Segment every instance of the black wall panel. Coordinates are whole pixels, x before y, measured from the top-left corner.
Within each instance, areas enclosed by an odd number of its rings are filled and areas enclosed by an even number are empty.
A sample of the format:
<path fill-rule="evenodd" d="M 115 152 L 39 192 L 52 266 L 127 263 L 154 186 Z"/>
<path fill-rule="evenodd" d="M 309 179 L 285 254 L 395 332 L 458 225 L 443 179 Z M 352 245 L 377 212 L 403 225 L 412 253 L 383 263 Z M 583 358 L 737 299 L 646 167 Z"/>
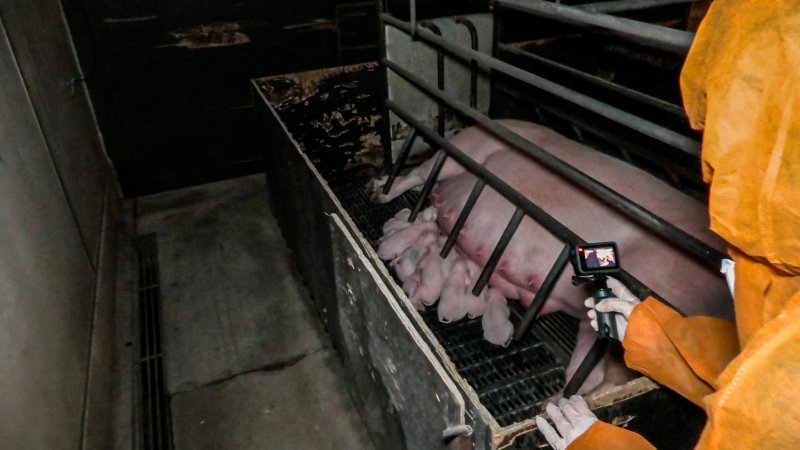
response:
<path fill-rule="evenodd" d="M 263 164 L 256 148 L 252 103 L 247 80 L 255 77 L 341 65 L 337 15 L 344 6 L 360 3 L 362 9 L 373 14 L 356 16 L 363 21 L 373 21 L 375 9 L 371 2 L 347 2 L 332 0 L 244 0 L 235 2 L 216 0 L 138 0 L 63 0 L 88 82 L 106 144 L 127 198 L 262 171 Z M 375 55 L 368 49 L 355 55 L 347 54 L 346 61 L 374 59 Z"/>

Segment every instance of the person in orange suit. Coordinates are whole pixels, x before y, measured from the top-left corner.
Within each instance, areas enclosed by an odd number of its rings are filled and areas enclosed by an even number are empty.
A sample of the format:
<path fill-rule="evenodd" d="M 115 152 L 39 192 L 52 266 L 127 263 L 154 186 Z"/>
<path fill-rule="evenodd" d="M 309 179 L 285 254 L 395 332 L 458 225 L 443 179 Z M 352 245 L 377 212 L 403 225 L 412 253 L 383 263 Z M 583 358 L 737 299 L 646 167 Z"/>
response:
<path fill-rule="evenodd" d="M 617 297 L 598 303 L 596 311 L 616 313 L 627 365 L 705 408 L 708 419 L 696 449 L 800 448 L 800 3 L 795 0 L 715 0 L 701 24 L 680 76 L 685 109 L 693 129 L 704 130 L 702 156 L 703 180 L 710 185 L 709 210 L 712 230 L 727 241 L 734 266 L 734 297 L 736 324 L 707 317 L 683 317 L 651 297 L 641 302 L 616 282 L 614 287 Z M 554 448 L 576 450 L 602 448 L 629 449 L 653 448 L 642 436 L 598 421 L 580 397 L 572 397 L 545 408 L 556 426 L 555 430 L 541 417 L 536 417 L 539 428 Z M 595 308 L 591 298 L 586 306 Z"/>

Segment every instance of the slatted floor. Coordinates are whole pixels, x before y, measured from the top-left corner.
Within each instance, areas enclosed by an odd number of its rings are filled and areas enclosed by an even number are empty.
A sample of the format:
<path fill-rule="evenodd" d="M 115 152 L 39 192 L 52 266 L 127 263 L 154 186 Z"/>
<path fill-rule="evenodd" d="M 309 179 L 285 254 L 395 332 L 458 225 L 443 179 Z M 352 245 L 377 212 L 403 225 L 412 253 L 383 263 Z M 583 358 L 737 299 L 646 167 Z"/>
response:
<path fill-rule="evenodd" d="M 496 346 L 484 340 L 480 319 L 467 319 L 447 324 L 439 322 L 435 305 L 423 312 L 422 317 L 460 373 L 478 393 L 482 403 L 503 427 L 529 418 L 536 412 L 543 401 L 561 391 L 564 385 L 564 371 L 574 344 L 577 331 L 577 320 L 559 312 L 548 316 L 534 324 L 531 331 L 520 342 L 513 342 L 506 348 Z M 342 182 L 330 186 L 367 239 L 373 246 L 377 245 L 381 236 L 383 223 L 404 207 L 411 208 L 418 197 L 416 193 L 409 193 L 385 205 L 370 202 L 362 181 Z M 517 323 L 525 311 L 517 301 L 510 301 L 513 322 Z"/>
<path fill-rule="evenodd" d="M 306 154 L 327 182 L 369 242 L 376 247 L 382 234 L 382 225 L 402 208 L 412 206 L 418 197 L 417 193 L 409 192 L 387 204 L 377 204 L 370 201 L 365 186 L 378 164 L 370 158 L 358 158 L 361 146 L 355 144 L 376 133 L 380 128 L 383 99 L 379 90 L 381 73 L 373 65 L 351 73 L 333 74 L 318 82 L 316 93 L 299 101 L 289 100 L 276 105 L 293 138 L 306 149 Z M 508 348 L 497 347 L 483 340 L 480 318 L 448 324 L 438 322 L 435 308 L 424 312 L 423 318 L 462 375 L 480 395 L 482 402 L 502 425 L 509 425 L 523 419 L 528 419 L 541 402 L 558 392 L 563 387 L 564 371 L 577 334 L 577 322 L 568 316 L 556 314 L 538 322 L 521 342 L 514 342 Z M 295 81 L 277 79 L 265 82 L 265 91 L 288 92 Z M 513 320 L 518 320 L 523 311 L 516 301 L 511 301 Z M 343 115 L 337 124 L 331 124 L 331 110 Z"/>

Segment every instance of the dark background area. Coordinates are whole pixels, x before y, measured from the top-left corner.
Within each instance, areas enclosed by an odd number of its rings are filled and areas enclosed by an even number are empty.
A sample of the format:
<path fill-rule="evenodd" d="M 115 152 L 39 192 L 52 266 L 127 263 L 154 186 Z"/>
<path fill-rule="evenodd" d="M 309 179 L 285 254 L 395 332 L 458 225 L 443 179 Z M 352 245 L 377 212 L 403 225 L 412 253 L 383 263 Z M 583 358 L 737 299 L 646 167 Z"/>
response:
<path fill-rule="evenodd" d="M 249 79 L 378 60 L 376 0 L 240 0 L 231 2 L 219 0 L 62 0 L 107 150 L 115 168 L 125 197 L 133 197 L 264 171 Z M 570 28 L 512 12 L 503 18 L 503 42 L 535 41 L 552 35 L 570 36 Z M 489 10 L 489 0 L 466 0 L 460 1 L 418 0 L 417 19 L 485 11 Z M 569 64 L 592 64 L 594 52 L 559 45 L 548 51 L 542 46 L 543 54 Z M 686 5 L 665 8 L 648 19 L 670 23 L 670 17 L 685 17 Z M 402 19 L 408 15 L 407 0 L 387 0 L 388 10 Z M 641 70 L 615 72 L 616 81 L 640 88 L 627 74 L 642 75 Z M 675 101 L 677 86 L 671 92 L 654 94 Z M 671 23 L 682 29 L 686 23 Z"/>
<path fill-rule="evenodd" d="M 72 32 L 104 140 L 126 197 L 144 195 L 263 171 L 262 151 L 257 148 L 257 129 L 248 79 L 377 60 L 377 3 L 373 0 L 172 0 L 63 0 L 62 4 Z M 462 11 L 465 5 L 426 0 L 419 2 L 420 18 Z M 470 11 L 486 9 L 486 0 L 469 0 Z"/>
<path fill-rule="evenodd" d="M 61 0 L 73 35 L 103 137 L 126 197 L 144 195 L 263 171 L 263 159 L 257 145 L 257 132 L 249 79 L 377 60 L 377 2 L 373 0 L 172 0 Z M 445 2 L 434 0 L 418 0 L 419 18 L 482 10 L 486 10 L 487 1 Z M 407 8 L 407 1 L 391 0 L 389 7 L 401 13 Z"/>
<path fill-rule="evenodd" d="M 85 74 L 102 133 L 127 198 L 263 171 L 262 159 L 256 145 L 256 127 L 249 79 L 267 75 L 302 71 L 376 59 L 377 53 L 375 3 L 334 0 L 244 0 L 235 2 L 216 0 L 175 1 L 145 0 L 64 0 L 63 4 Z"/>

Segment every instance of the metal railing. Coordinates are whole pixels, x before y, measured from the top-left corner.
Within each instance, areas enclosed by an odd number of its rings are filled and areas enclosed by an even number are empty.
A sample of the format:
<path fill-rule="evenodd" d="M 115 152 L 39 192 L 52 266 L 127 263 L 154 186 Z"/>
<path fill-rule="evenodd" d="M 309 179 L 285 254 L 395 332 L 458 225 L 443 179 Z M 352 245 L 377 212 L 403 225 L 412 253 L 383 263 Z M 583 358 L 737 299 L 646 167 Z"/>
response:
<path fill-rule="evenodd" d="M 637 41 L 649 44 L 661 49 L 682 54 L 687 53 L 694 38 L 693 33 L 600 13 L 586 11 L 581 9 L 540 0 L 496 0 L 497 4 L 503 7 L 575 25 L 599 27 Z"/>
<path fill-rule="evenodd" d="M 416 36 L 420 40 L 447 51 L 449 55 L 469 63 L 473 60 L 480 64 L 559 97 L 596 114 L 626 126 L 638 132 L 692 155 L 699 156 L 700 148 L 700 143 L 688 137 L 652 122 L 565 87 L 485 54 L 455 44 L 439 36 L 428 30 L 417 27 Z M 410 35 L 412 31 L 411 25 L 384 12 L 381 16 L 382 21 Z"/>
<path fill-rule="evenodd" d="M 724 255 L 716 250 L 615 191 L 561 160 L 535 144 L 514 133 L 473 108 L 466 105 L 432 86 L 419 77 L 395 63 L 384 59 L 383 63 L 391 70 L 432 97 L 443 102 L 454 111 L 475 121 L 488 131 L 512 145 L 516 149 L 526 154 L 577 185 L 586 189 L 602 200 L 671 242 L 675 243 L 700 259 L 711 267 L 718 268 Z M 408 151 L 409 146 L 404 145 L 400 155 Z M 417 210 L 422 206 L 418 203 Z"/>
<path fill-rule="evenodd" d="M 667 239 L 714 269 L 719 268 L 724 255 L 711 247 L 491 119 L 476 109 L 476 95 L 471 94 L 469 106 L 445 93 L 443 76 L 444 52 L 469 64 L 471 72 L 471 93 L 475 92 L 476 74 L 480 64 L 554 95 L 691 155 L 699 155 L 700 143 L 659 125 L 477 51 L 476 34 L 469 25 L 473 48 L 463 47 L 444 39 L 435 27 L 425 23 L 415 24 L 415 1 L 411 0 L 411 22 L 405 22 L 385 12 L 380 15 L 382 24 L 392 26 L 433 47 L 437 52 L 437 87 L 433 86 L 407 69 L 386 58 L 382 60 L 384 66 L 431 97 L 438 104 L 438 134 L 391 99 L 386 99 L 385 106 L 413 129 L 406 138 L 391 174 L 384 188 L 387 193 L 406 160 L 414 141 L 421 136 L 433 146 L 440 149 L 408 220 L 414 221 L 430 193 L 447 158 L 452 158 L 477 178 L 472 190 L 441 251 L 441 256 L 446 257 L 484 188 L 488 185 L 513 204 L 516 208 L 472 290 L 473 295 L 479 295 L 486 285 L 507 246 L 524 217 L 529 216 L 565 244 L 534 298 L 514 337 L 518 339 L 541 309 L 551 290 L 568 263 L 570 247 L 586 242 L 541 208 L 444 138 L 442 122 L 445 107 L 476 122 L 488 131 L 576 185 L 581 187 L 657 234 Z M 685 52 L 691 43 L 693 34 L 536 0 L 496 0 L 501 6 L 541 16 L 586 26 L 600 27 L 674 51 Z M 606 11 L 655 6 L 659 2 L 628 0 L 584 6 Z M 676 113 L 675 106 L 640 93 L 627 92 L 625 88 L 612 89 L 650 105 Z M 618 278 L 640 298 L 654 293 L 626 271 L 622 271 Z M 570 385 L 583 383 L 584 374 L 571 380 Z M 659 4 L 681 3 L 675 0 L 667 0 Z M 600 354 L 593 351 L 587 361 Z"/>
<path fill-rule="evenodd" d="M 574 7 L 584 11 L 596 13 L 603 13 L 622 12 L 645 9 L 677 4 L 693 3 L 701 0 L 619 0 L 617 1 L 612 1 L 575 5 Z"/>
<path fill-rule="evenodd" d="M 596 76 L 589 74 L 568 66 L 520 49 L 514 46 L 507 44 L 498 44 L 497 49 L 505 53 L 534 62 L 563 73 L 571 75 L 578 79 L 582 80 L 615 93 L 666 112 L 679 117 L 686 117 L 685 113 L 682 107 L 666 101 L 620 85 Z"/>

